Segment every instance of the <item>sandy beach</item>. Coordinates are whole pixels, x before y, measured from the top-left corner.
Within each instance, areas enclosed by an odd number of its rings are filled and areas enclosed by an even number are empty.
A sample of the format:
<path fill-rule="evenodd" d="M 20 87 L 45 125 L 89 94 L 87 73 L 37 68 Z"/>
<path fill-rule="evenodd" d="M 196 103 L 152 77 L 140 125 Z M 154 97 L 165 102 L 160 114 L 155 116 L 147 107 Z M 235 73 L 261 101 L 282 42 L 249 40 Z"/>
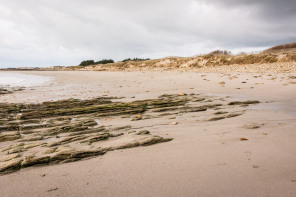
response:
<path fill-rule="evenodd" d="M 164 95 L 173 95 L 168 97 L 178 101 L 185 99 L 190 101 L 177 107 L 177 111 L 170 111 L 166 114 L 162 113 L 158 108 L 145 111 L 139 116 L 139 120 L 134 120 L 135 114 L 127 115 L 99 117 L 100 124 L 109 128 L 119 127 L 129 125 L 130 130 L 118 137 L 114 137 L 112 146 L 116 147 L 117 143 L 122 142 L 132 135 L 130 131 L 138 132 L 142 130 L 147 130 L 158 139 L 173 139 L 148 146 L 141 146 L 130 148 L 113 148 L 104 154 L 74 162 L 23 168 L 17 171 L 0 176 L 0 196 L 189 196 L 294 196 L 296 191 L 296 131 L 296 73 L 278 73 L 214 72 L 206 73 L 174 71 L 137 71 L 105 72 L 83 71 L 29 71 L 21 73 L 26 74 L 53 77 L 52 81 L 9 94 L 0 95 L 0 103 L 17 103 L 30 104 L 48 101 L 57 101 L 70 98 L 85 100 L 100 97 L 116 97 L 118 102 L 131 103 L 148 99 L 156 99 L 151 102 L 158 102 L 159 96 Z M 198 107 L 215 105 L 204 110 L 192 111 Z M 234 102 L 257 101 L 260 103 L 252 104 L 236 103 Z M 109 147 L 109 139 L 99 147 Z M 2 144 L 0 148 L 6 148 Z M 116 138 L 125 139 L 120 141 Z"/>
<path fill-rule="evenodd" d="M 122 0 L 102 1 L 47 1 L 0 0 L 0 180 L 0 197 L 206 197 L 296 197 L 296 189 L 296 0 L 268 1 L 227 0 L 147 1 Z"/>

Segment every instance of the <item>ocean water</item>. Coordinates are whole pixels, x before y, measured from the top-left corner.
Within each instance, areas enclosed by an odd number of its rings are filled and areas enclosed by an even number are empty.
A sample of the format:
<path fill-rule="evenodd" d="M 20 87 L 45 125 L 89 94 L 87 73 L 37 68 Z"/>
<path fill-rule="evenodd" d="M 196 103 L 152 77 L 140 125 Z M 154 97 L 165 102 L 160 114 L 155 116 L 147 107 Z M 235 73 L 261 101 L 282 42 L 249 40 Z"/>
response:
<path fill-rule="evenodd" d="M 0 87 L 26 87 L 39 86 L 52 80 L 54 79 L 51 77 L 38 76 L 38 75 L 23 74 L 10 72 L 0 72 Z"/>

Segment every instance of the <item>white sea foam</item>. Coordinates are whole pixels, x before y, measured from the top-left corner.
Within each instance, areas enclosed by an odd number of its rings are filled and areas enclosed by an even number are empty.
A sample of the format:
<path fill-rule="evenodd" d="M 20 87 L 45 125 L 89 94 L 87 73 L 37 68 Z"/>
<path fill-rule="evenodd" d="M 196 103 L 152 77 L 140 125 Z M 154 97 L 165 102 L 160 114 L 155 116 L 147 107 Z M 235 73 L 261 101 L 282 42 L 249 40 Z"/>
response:
<path fill-rule="evenodd" d="M 27 87 L 38 86 L 50 81 L 54 78 L 50 77 L 47 77 L 35 75 L 24 74 L 8 72 L 0 72 L 0 86 L 5 87 L 5 86 L 16 87 Z"/>

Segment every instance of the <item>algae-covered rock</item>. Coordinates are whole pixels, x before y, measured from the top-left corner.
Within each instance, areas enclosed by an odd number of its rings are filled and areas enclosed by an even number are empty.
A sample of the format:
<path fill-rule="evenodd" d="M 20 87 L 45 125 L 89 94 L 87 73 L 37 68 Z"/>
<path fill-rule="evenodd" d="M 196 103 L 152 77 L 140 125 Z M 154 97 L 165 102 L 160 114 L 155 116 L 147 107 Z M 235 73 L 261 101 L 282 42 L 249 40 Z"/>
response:
<path fill-rule="evenodd" d="M 52 147 L 66 144 L 76 141 L 82 140 L 88 137 L 83 135 L 79 135 L 77 136 L 73 136 L 64 138 L 58 141 L 55 141 L 47 144 L 47 147 Z"/>
<path fill-rule="evenodd" d="M 118 137 L 124 135 L 124 133 L 112 132 L 110 132 L 110 137 Z"/>
<path fill-rule="evenodd" d="M 232 114 L 228 114 L 214 117 L 207 119 L 207 121 L 216 121 L 228 118 L 231 118 L 236 117 L 242 115 L 242 113 L 230 113 Z"/>
<path fill-rule="evenodd" d="M 28 156 L 30 157 L 24 157 L 26 158 L 22 161 L 21 166 L 23 167 L 27 167 L 35 165 L 44 165 L 48 164 L 50 160 L 50 156 L 41 156 L 37 157 L 33 156 Z"/>
<path fill-rule="evenodd" d="M 147 130 L 142 130 L 137 132 L 136 131 L 135 135 L 146 135 L 151 133 Z"/>
<path fill-rule="evenodd" d="M 8 154 L 20 153 L 23 152 L 24 148 L 23 146 L 21 146 L 13 148 L 8 151 Z"/>
<path fill-rule="evenodd" d="M 106 151 L 102 149 L 98 149 L 96 150 L 77 150 L 74 152 L 73 152 L 71 156 L 74 158 L 83 158 L 95 156 L 100 155 L 102 155 L 106 153 Z"/>
<path fill-rule="evenodd" d="M 0 148 L 0 152 L 7 152 L 9 155 L 9 150 L 11 150 L 17 148 L 23 148 L 24 144 L 25 143 L 13 143 L 13 144 L 6 146 L 1 149 Z"/>
<path fill-rule="evenodd" d="M 25 143 L 23 146 L 23 150 L 27 150 L 35 147 L 42 147 L 40 146 L 47 144 L 43 142 L 33 142 L 31 143 Z"/>
<path fill-rule="evenodd" d="M 22 156 L 18 153 L 14 153 L 16 154 L 7 155 L 0 158 L 0 162 L 6 162 L 19 157 Z"/>
<path fill-rule="evenodd" d="M 19 128 L 20 131 L 29 130 L 40 128 L 44 128 L 49 126 L 49 124 L 26 124 L 24 125 L 20 125 Z"/>
<path fill-rule="evenodd" d="M 66 148 L 64 149 L 60 149 L 60 151 L 56 153 L 52 156 L 50 158 L 50 162 L 52 162 L 56 163 L 60 161 L 61 163 L 61 161 L 73 158 L 76 159 L 80 159 L 84 158 L 89 157 L 100 155 L 102 155 L 106 153 L 106 151 L 102 149 L 93 150 L 81 149 L 77 149 L 79 150 Z"/>
<path fill-rule="evenodd" d="M 93 128 L 81 131 L 73 132 L 68 135 L 70 136 L 80 135 L 89 134 L 103 132 L 108 132 L 108 130 L 104 127 L 102 126 L 98 128 Z"/>
<path fill-rule="evenodd" d="M 197 112 L 205 111 L 209 108 L 211 107 L 204 106 L 200 106 L 198 107 L 193 107 L 183 108 L 180 112 L 180 113 L 184 113 Z"/>
<path fill-rule="evenodd" d="M 201 118 L 209 114 L 213 114 L 212 110 L 219 108 L 225 110 L 233 105 L 238 105 L 241 107 L 248 104 L 257 103 L 252 101 L 227 103 L 224 99 L 215 99 L 212 97 L 203 97 L 197 94 L 184 94 L 163 95 L 155 99 L 150 99 L 127 102 L 113 102 L 111 97 L 107 98 L 100 98 L 85 100 L 71 99 L 35 104 L 8 104 L 0 103 L 0 173 L 6 173 L 15 171 L 25 167 L 39 165 L 58 164 L 77 161 L 86 158 L 102 155 L 109 151 L 140 146 L 146 146 L 158 143 L 167 142 L 173 139 L 150 134 L 147 128 L 156 126 L 149 124 L 149 119 L 153 118 L 158 119 L 160 125 L 168 125 L 167 119 L 172 117 L 175 119 L 180 115 L 185 115 L 185 113 L 203 112 L 208 110 L 211 112 L 202 114 Z M 215 113 L 216 117 L 208 119 L 210 121 L 234 117 L 242 114 L 241 112 L 226 113 Z M 130 122 L 130 120 L 144 121 L 145 125 L 138 122 Z M 96 119 L 103 116 L 102 123 Z M 131 125 L 124 124 L 124 121 L 128 121 Z M 177 125 L 177 122 L 173 122 L 172 125 Z"/>
<path fill-rule="evenodd" d="M 207 121 L 216 121 L 221 120 L 227 118 L 224 116 L 218 116 L 220 117 L 215 117 L 207 119 Z"/>
<path fill-rule="evenodd" d="M 13 172 L 19 170 L 21 168 L 21 164 L 22 160 L 21 158 L 15 158 L 15 159 L 7 161 L 8 162 L 1 162 L 0 165 L 0 174 L 3 174 Z"/>
<path fill-rule="evenodd" d="M 108 139 L 110 136 L 110 134 L 108 133 L 101 133 L 99 134 L 98 134 L 94 136 L 90 137 L 87 139 L 83 141 L 80 142 L 82 143 L 86 143 L 84 142 L 92 143 L 97 142 L 99 141 Z"/>
<path fill-rule="evenodd" d="M 231 118 L 236 117 L 242 115 L 242 113 L 232 113 L 225 116 L 227 118 Z"/>
<path fill-rule="evenodd" d="M 242 126 L 247 129 L 257 129 L 263 126 L 265 124 L 252 123 L 250 124 Z"/>
<path fill-rule="evenodd" d="M 50 154 L 55 152 L 57 148 L 58 147 L 56 147 L 48 149 L 41 153 L 46 154 Z"/>
<path fill-rule="evenodd" d="M 118 131 L 123 130 L 127 131 L 131 129 L 133 127 L 130 125 L 126 125 L 128 126 L 123 126 L 111 128 L 111 131 Z"/>
<path fill-rule="evenodd" d="M 18 141 L 23 142 L 38 141 L 43 139 L 45 137 L 41 136 L 28 136 L 30 137 L 26 137 Z"/>
<path fill-rule="evenodd" d="M 257 104 L 261 102 L 255 100 L 253 101 L 237 101 L 229 102 L 228 105 L 242 105 Z"/>
<path fill-rule="evenodd" d="M 1 125 L 0 127 L 0 131 L 18 131 L 19 129 L 19 125 L 16 123 L 9 123 L 11 124 Z"/>
<path fill-rule="evenodd" d="M 132 141 L 128 141 L 130 142 L 123 143 L 109 147 L 109 150 L 113 151 L 112 150 L 124 149 L 136 147 L 141 145 L 140 144 L 138 141 L 134 140 Z"/>
<path fill-rule="evenodd" d="M 146 146 L 162 142 L 167 142 L 172 140 L 174 138 L 165 138 L 158 136 L 148 136 L 144 138 L 139 140 L 139 144 L 142 146 Z"/>
<path fill-rule="evenodd" d="M 0 142 L 11 141 L 15 140 L 20 138 L 21 136 L 19 132 L 2 132 L 4 133 L 0 133 Z"/>
<path fill-rule="evenodd" d="M 75 151 L 74 149 L 64 148 L 66 149 L 61 149 L 55 153 L 55 154 L 50 157 L 50 162 L 52 162 L 58 160 L 60 161 L 65 160 L 71 158 L 71 154 Z"/>

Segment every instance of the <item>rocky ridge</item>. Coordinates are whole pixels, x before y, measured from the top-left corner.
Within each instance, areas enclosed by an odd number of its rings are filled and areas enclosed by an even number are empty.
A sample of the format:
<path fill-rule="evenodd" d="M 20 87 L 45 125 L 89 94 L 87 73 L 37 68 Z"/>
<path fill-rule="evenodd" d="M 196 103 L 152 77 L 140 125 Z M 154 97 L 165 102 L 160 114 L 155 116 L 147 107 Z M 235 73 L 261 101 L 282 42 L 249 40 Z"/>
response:
<path fill-rule="evenodd" d="M 13 172 L 25 167 L 43 165 L 67 163 L 105 154 L 106 152 L 121 149 L 150 145 L 163 142 L 172 141 L 171 137 L 156 135 L 148 131 L 146 127 L 138 128 L 133 126 L 133 121 L 147 121 L 154 118 L 165 119 L 182 114 L 191 113 L 204 113 L 205 118 L 201 121 L 216 121 L 228 118 L 232 118 L 243 114 L 246 107 L 250 104 L 257 104 L 259 101 L 250 101 L 230 102 L 222 98 L 210 97 L 193 94 L 188 95 L 184 93 L 180 93 L 175 95 L 162 95 L 155 99 L 139 100 L 131 102 L 121 102 L 120 98 L 108 97 L 103 97 L 86 100 L 71 99 L 35 104 L 12 104 L 0 103 L 0 174 Z M 99 120 L 104 117 L 124 120 L 130 125 L 103 125 Z M 233 111 L 234 106 L 239 106 L 240 111 Z M 177 125 L 177 122 L 170 125 Z"/>

